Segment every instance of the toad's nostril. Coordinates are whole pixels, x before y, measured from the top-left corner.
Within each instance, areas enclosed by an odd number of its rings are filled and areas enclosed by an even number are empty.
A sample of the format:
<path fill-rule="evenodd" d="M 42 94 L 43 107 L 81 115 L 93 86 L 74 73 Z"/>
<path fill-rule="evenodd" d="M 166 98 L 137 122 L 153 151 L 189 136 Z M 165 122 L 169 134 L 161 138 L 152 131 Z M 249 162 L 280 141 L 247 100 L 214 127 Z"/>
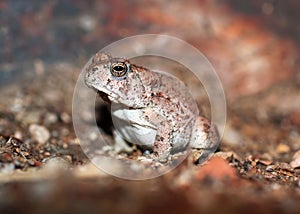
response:
<path fill-rule="evenodd" d="M 98 69 L 98 67 L 93 67 L 92 70 L 94 72 L 96 72 Z"/>

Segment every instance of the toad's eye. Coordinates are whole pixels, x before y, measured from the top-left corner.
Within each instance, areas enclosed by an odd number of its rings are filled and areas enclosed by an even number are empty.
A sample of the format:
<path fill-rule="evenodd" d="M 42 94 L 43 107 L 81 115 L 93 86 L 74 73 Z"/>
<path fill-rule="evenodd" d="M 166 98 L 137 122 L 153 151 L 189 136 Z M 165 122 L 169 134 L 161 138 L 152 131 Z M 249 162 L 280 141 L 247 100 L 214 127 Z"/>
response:
<path fill-rule="evenodd" d="M 128 74 L 128 69 L 126 64 L 122 62 L 120 62 L 112 64 L 111 69 L 111 73 L 113 76 L 114 77 L 119 78 L 117 79 L 122 79 L 126 78 L 127 72 Z"/>

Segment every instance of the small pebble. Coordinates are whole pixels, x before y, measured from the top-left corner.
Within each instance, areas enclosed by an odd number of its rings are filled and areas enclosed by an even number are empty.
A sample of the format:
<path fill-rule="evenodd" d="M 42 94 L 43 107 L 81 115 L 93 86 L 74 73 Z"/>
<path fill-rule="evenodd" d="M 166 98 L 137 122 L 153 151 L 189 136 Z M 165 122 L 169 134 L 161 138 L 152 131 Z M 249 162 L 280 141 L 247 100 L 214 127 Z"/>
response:
<path fill-rule="evenodd" d="M 98 132 L 96 131 L 91 131 L 88 136 L 89 136 L 89 140 L 94 141 L 98 139 Z"/>
<path fill-rule="evenodd" d="M 15 165 L 12 163 L 6 163 L 2 165 L 0 171 L 0 172 L 4 174 L 8 174 L 12 173 L 15 169 Z"/>
<path fill-rule="evenodd" d="M 145 156 L 150 155 L 152 153 L 148 150 L 145 150 L 143 154 Z"/>
<path fill-rule="evenodd" d="M 266 171 L 269 172 L 275 171 L 274 170 L 274 166 L 272 165 L 270 165 L 266 167 Z"/>
<path fill-rule="evenodd" d="M 262 164 L 267 166 L 273 163 L 273 161 L 269 160 L 264 160 L 260 159 L 256 161 Z"/>
<path fill-rule="evenodd" d="M 233 180 L 238 178 L 237 174 L 235 170 L 232 166 L 229 165 L 228 161 L 227 161 L 220 157 L 213 157 L 210 159 L 202 165 L 197 167 L 196 176 L 197 179 L 202 180 L 206 178 L 207 177 L 214 178 L 212 179 L 219 180 L 228 179 Z"/>
<path fill-rule="evenodd" d="M 290 147 L 288 145 L 280 143 L 277 147 L 276 149 L 277 153 L 281 154 L 290 152 Z"/>
<path fill-rule="evenodd" d="M 294 154 L 293 159 L 290 163 L 290 165 L 292 168 L 296 168 L 300 167 L 300 150 L 299 150 Z"/>
<path fill-rule="evenodd" d="M 49 139 L 50 138 L 50 134 L 47 128 L 43 126 L 35 124 L 32 124 L 31 126 L 30 124 L 29 131 L 34 139 L 39 143 L 42 144 L 46 143 Z"/>
<path fill-rule="evenodd" d="M 17 130 L 14 134 L 14 137 L 18 139 L 22 140 L 23 136 L 21 131 Z"/>
<path fill-rule="evenodd" d="M 65 112 L 63 112 L 60 116 L 63 122 L 66 123 L 70 123 L 71 122 L 71 118 L 69 114 Z"/>
<path fill-rule="evenodd" d="M 46 160 L 46 161 L 43 167 L 45 169 L 50 173 L 54 172 L 58 170 L 65 170 L 69 168 L 71 163 L 71 162 L 70 158 L 66 156 L 67 157 L 62 156 L 64 157 L 52 157 Z"/>
<path fill-rule="evenodd" d="M 68 144 L 67 143 L 63 143 L 62 147 L 65 149 L 69 148 L 68 147 Z"/>
<path fill-rule="evenodd" d="M 44 156 L 49 157 L 51 154 L 52 153 L 46 152 L 45 151 Z"/>
<path fill-rule="evenodd" d="M 57 116 L 55 113 L 48 112 L 47 114 L 46 112 L 45 119 L 45 124 L 53 124 L 57 122 L 58 121 L 58 117 Z"/>

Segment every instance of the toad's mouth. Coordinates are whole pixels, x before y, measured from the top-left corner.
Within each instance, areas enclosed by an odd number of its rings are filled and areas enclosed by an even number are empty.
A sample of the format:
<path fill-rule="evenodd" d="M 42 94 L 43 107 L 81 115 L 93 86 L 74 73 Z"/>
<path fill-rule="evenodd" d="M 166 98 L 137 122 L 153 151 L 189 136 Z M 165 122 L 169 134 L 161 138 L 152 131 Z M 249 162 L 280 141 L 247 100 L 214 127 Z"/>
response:
<path fill-rule="evenodd" d="M 114 102 L 118 102 L 119 96 L 116 94 L 112 92 L 110 92 L 108 93 L 102 90 L 100 91 L 101 90 L 97 90 L 97 92 L 99 95 L 103 100 L 104 101 L 108 103 Z"/>
<path fill-rule="evenodd" d="M 105 94 L 107 93 L 101 91 L 97 91 L 97 93 L 102 99 L 104 101 L 108 103 L 111 103 L 111 101 L 108 96 L 108 94 Z"/>

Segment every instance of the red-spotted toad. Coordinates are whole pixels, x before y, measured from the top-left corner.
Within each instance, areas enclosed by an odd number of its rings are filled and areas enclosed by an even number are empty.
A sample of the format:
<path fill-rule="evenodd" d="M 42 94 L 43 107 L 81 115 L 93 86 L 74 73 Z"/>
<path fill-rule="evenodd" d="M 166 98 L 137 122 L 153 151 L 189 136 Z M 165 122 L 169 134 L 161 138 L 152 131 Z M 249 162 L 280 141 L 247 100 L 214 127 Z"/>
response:
<path fill-rule="evenodd" d="M 188 91 L 187 87 L 179 80 L 170 74 L 154 71 L 148 69 L 137 65 L 131 64 L 129 60 L 121 58 L 114 58 L 108 54 L 99 52 L 93 58 L 85 73 L 85 81 L 88 86 L 98 91 L 102 98 L 112 104 L 112 115 L 115 127 L 122 138 L 131 143 L 147 146 L 153 149 L 152 157 L 156 158 L 161 162 L 167 161 L 170 154 L 173 149 L 181 149 L 185 148 L 190 144 L 193 148 L 202 149 L 202 157 L 205 157 L 215 151 L 219 144 L 219 139 L 217 131 L 214 125 L 211 125 L 210 121 L 199 115 L 199 111 L 196 103 Z"/>

